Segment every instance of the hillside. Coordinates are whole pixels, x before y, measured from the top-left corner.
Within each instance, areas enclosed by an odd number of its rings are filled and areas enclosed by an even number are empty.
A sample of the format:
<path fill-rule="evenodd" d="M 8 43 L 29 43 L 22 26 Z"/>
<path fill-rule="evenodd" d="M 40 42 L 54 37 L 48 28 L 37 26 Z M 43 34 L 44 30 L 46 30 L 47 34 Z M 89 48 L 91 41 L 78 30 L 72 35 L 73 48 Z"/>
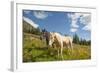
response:
<path fill-rule="evenodd" d="M 60 56 L 59 58 L 57 55 L 57 48 L 48 48 L 48 50 L 46 44 L 45 40 L 40 40 L 38 35 L 26 33 L 24 33 L 23 48 L 23 62 L 34 62 L 49 61 L 58 61 L 62 60 Z M 87 45 L 83 45 L 73 44 L 73 53 L 71 53 L 70 49 L 66 48 L 65 47 L 63 52 L 64 60 L 82 60 L 91 59 L 91 49 L 89 48 L 92 48 L 88 45 L 87 47 Z"/>
<path fill-rule="evenodd" d="M 40 27 L 36 28 L 30 24 L 23 20 L 23 32 L 35 34 L 40 35 L 41 33 L 40 29 L 38 28 Z"/>

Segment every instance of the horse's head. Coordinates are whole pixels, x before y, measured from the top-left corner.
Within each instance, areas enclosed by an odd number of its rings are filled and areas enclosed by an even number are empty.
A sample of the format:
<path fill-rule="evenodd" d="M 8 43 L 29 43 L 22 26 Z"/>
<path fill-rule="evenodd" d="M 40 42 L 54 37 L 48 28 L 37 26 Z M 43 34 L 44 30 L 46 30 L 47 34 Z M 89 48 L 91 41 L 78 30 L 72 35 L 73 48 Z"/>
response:
<path fill-rule="evenodd" d="M 54 42 L 54 33 L 50 32 L 49 43 L 50 48 L 53 44 Z"/>

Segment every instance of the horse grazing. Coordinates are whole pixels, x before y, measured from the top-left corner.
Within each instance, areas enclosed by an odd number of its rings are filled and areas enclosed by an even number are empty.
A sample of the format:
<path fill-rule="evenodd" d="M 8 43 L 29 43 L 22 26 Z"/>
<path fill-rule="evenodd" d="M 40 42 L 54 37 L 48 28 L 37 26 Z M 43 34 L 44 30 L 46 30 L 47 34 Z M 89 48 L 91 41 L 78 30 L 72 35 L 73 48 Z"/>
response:
<path fill-rule="evenodd" d="M 58 55 L 59 57 L 59 52 L 63 60 L 63 53 L 62 55 L 63 51 L 64 46 L 68 47 L 69 49 L 69 45 L 72 50 L 73 48 L 72 43 L 73 39 L 69 36 L 64 36 L 60 34 L 55 32 L 56 33 L 50 32 L 49 42 L 49 46 L 55 45 L 56 48 L 57 46 Z"/>

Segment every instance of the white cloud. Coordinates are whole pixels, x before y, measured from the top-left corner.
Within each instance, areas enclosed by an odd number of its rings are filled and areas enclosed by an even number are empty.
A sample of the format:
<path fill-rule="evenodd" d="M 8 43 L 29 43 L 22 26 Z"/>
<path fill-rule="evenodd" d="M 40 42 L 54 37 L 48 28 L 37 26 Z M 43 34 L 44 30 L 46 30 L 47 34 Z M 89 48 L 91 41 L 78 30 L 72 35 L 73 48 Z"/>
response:
<path fill-rule="evenodd" d="M 79 29 L 75 28 L 72 28 L 71 27 L 70 32 L 75 32 Z"/>
<path fill-rule="evenodd" d="M 82 29 L 84 30 L 91 31 L 91 26 L 89 22 L 87 26 L 86 24 Z"/>
<path fill-rule="evenodd" d="M 80 17 L 80 21 L 79 19 L 80 23 L 81 23 L 85 25 L 91 22 L 91 15 L 89 14 L 84 14 Z"/>
<path fill-rule="evenodd" d="M 80 19 L 80 23 L 84 25 L 84 27 L 82 29 L 84 30 L 91 31 L 91 14 L 84 14 Z"/>
<path fill-rule="evenodd" d="M 82 29 L 83 30 L 91 31 L 91 26 L 90 28 L 91 24 L 91 14 L 85 13 L 68 13 L 67 15 L 71 20 L 71 30 L 73 32 L 74 30 L 74 33 L 77 28 L 78 31 L 79 25 L 76 23 L 79 22 L 84 25 Z M 72 29 L 72 28 L 76 28 L 75 29 Z"/>
<path fill-rule="evenodd" d="M 37 28 L 39 25 L 35 23 L 30 19 L 26 17 L 23 17 L 23 20 L 30 24 L 35 28 Z"/>
<path fill-rule="evenodd" d="M 48 15 L 46 12 L 42 11 L 34 11 L 33 13 L 36 18 L 40 19 L 44 19 L 49 16 Z"/>
<path fill-rule="evenodd" d="M 25 15 L 26 14 L 29 14 L 31 12 L 28 10 L 24 10 Z"/>
<path fill-rule="evenodd" d="M 71 20 L 71 27 L 78 28 L 79 26 L 77 23 L 78 20 L 81 15 L 81 13 L 68 13 L 67 15 Z"/>
<path fill-rule="evenodd" d="M 79 26 L 79 24 L 78 26 L 76 20 L 73 20 L 71 26 L 71 27 L 78 28 Z"/>
<path fill-rule="evenodd" d="M 80 18 L 81 14 L 82 13 L 70 13 L 66 15 L 71 19 L 71 25 L 70 32 L 76 32 L 78 30 L 79 26 L 77 23 L 79 18 Z"/>

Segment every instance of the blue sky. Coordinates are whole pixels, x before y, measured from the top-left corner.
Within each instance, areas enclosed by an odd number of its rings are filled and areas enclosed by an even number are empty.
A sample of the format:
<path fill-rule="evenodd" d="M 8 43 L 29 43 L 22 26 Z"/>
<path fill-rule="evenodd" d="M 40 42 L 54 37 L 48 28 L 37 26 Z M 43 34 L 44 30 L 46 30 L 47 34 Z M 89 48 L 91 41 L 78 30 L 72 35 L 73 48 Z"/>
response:
<path fill-rule="evenodd" d="M 40 28 L 40 29 L 44 29 L 44 27 L 47 31 L 52 32 L 58 32 L 64 35 L 65 34 L 72 36 L 76 33 L 77 33 L 79 37 L 83 39 L 90 40 L 91 34 L 91 14 L 89 13 L 85 13 L 69 12 L 64 12 L 56 11 L 58 12 L 52 11 L 44 11 L 28 10 L 23 10 L 23 18 L 27 21 L 34 26 L 36 26 Z"/>

